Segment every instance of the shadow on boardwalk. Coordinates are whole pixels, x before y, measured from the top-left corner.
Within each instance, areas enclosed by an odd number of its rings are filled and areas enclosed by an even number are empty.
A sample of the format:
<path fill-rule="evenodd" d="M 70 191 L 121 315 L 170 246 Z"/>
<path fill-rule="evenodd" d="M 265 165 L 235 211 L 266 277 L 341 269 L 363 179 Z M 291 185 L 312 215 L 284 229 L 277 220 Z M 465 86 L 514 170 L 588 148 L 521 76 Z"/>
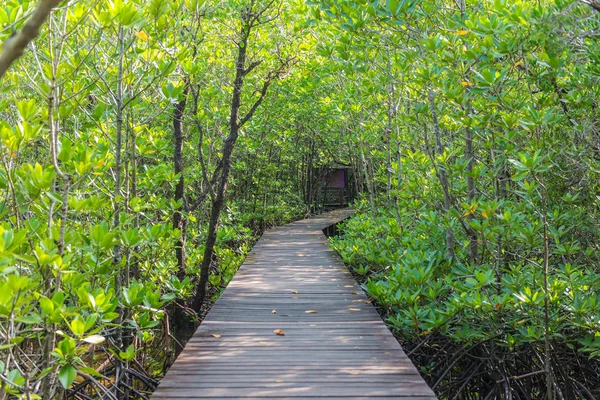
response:
<path fill-rule="evenodd" d="M 427 386 L 340 259 L 328 246 L 322 229 L 349 216 L 351 210 L 339 210 L 267 231 L 255 246 L 238 272 L 160 384 L 152 399 L 230 399 L 251 398 L 274 399 L 308 399 L 312 398 L 345 399 L 385 398 L 408 399 L 435 399 L 433 392 Z"/>

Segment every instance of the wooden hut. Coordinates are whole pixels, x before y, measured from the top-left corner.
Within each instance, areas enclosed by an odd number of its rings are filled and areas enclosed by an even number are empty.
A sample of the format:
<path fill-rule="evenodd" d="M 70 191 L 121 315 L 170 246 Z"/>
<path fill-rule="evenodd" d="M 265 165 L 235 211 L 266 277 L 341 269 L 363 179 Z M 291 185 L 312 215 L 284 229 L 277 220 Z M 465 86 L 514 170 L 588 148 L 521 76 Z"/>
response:
<path fill-rule="evenodd" d="M 351 178 L 352 168 L 348 166 L 339 165 L 335 165 L 327 168 L 322 176 L 318 198 L 318 202 L 323 208 L 334 207 L 344 207 L 349 205 L 354 200 L 355 194 L 353 182 Z"/>

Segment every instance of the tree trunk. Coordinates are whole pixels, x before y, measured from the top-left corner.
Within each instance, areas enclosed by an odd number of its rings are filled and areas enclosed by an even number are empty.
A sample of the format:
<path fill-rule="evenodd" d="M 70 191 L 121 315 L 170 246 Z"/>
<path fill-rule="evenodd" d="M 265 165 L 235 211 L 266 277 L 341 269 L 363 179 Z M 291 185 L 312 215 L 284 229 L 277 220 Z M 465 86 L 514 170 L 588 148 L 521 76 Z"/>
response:
<path fill-rule="evenodd" d="M 261 16 L 269 9 L 269 5 L 259 10 L 254 10 L 255 2 L 251 6 L 241 11 L 241 26 L 239 39 L 237 43 L 238 53 L 236 63 L 236 70 L 231 105 L 229 123 L 229 134 L 222 147 L 222 157 L 213 178 L 216 178 L 217 187 L 213 198 L 208 230 L 208 234 L 206 239 L 204 256 L 201 266 L 200 278 L 196 287 L 196 294 L 192 306 L 195 311 L 199 311 L 205 299 L 210 269 L 217 237 L 218 225 L 220 214 L 224 204 L 225 194 L 231 167 L 231 158 L 239 133 L 240 128 L 252 118 L 255 112 L 262 103 L 272 82 L 280 76 L 289 60 L 283 60 L 280 69 L 268 73 L 264 81 L 259 97 L 244 116 L 240 118 L 241 96 L 245 77 L 260 64 L 260 60 L 253 62 L 246 68 L 248 40 L 251 32 L 254 27 L 261 24 Z"/>
<path fill-rule="evenodd" d="M 428 95 L 431 111 L 436 142 L 436 148 L 435 152 L 440 155 L 444 150 L 441 139 L 441 135 L 435 102 L 435 95 L 432 89 L 430 90 Z M 449 213 L 451 205 L 449 186 L 446 173 L 445 166 L 437 164 L 437 168 L 438 176 L 442 187 L 444 198 L 443 205 L 447 217 Z M 455 254 L 454 246 L 455 242 L 452 229 L 449 225 L 446 232 L 446 245 L 449 258 L 453 258 Z"/>
<path fill-rule="evenodd" d="M 360 154 L 361 158 L 361 162 L 363 170 L 364 179 L 369 193 L 369 198 L 371 210 L 371 215 L 375 218 L 375 197 L 372 178 L 369 174 L 369 170 L 366 159 L 364 154 L 363 143 L 359 141 Z"/>
<path fill-rule="evenodd" d="M 13 62 L 22 56 L 27 45 L 37 37 L 40 29 L 47 17 L 51 14 L 52 10 L 60 4 L 63 0 L 41 0 L 29 18 L 20 31 L 5 41 L 1 47 L 2 51 L 0 54 L 0 79 L 3 77 Z"/>
<path fill-rule="evenodd" d="M 473 174 L 473 164 L 474 160 L 473 147 L 473 137 L 471 128 L 467 126 L 465 129 L 465 157 L 467 161 L 467 202 L 471 205 L 475 198 L 475 186 Z M 470 250 L 470 255 L 471 263 L 476 264 L 478 261 L 478 236 L 476 231 L 469 226 L 468 227 L 468 231 Z M 474 218 L 473 212 L 468 215 L 469 220 Z M 468 106 L 469 110 L 470 112 L 470 106 Z"/>
<path fill-rule="evenodd" d="M 224 201 L 226 188 L 231 166 L 231 158 L 239 133 L 240 124 L 239 115 L 241 103 L 241 97 L 246 71 L 246 62 L 248 38 L 252 27 L 245 19 L 244 12 L 242 18 L 241 40 L 238 46 L 238 53 L 236 65 L 236 73 L 233 90 L 230 114 L 230 125 L 229 134 L 222 147 L 221 174 L 216 191 L 216 195 L 213 201 L 210 216 L 208 234 L 206 239 L 204 257 L 201 266 L 200 279 L 197 286 L 197 292 L 191 308 L 199 312 L 206 296 L 208 280 L 217 236 L 218 224 Z"/>
<path fill-rule="evenodd" d="M 175 255 L 177 260 L 178 270 L 177 277 L 182 280 L 185 276 L 186 262 L 186 256 L 185 249 L 187 234 L 187 219 L 181 211 L 186 209 L 184 188 L 185 182 L 183 160 L 183 152 L 184 136 L 182 126 L 183 115 L 186 107 L 186 98 L 175 104 L 173 114 L 173 122 L 174 150 L 173 154 L 174 172 L 180 175 L 175 190 L 175 194 L 174 198 L 176 202 L 182 201 L 181 207 L 173 212 L 173 229 L 179 229 L 180 235 L 175 244 Z M 184 98 L 187 94 L 187 88 L 184 92 Z"/>

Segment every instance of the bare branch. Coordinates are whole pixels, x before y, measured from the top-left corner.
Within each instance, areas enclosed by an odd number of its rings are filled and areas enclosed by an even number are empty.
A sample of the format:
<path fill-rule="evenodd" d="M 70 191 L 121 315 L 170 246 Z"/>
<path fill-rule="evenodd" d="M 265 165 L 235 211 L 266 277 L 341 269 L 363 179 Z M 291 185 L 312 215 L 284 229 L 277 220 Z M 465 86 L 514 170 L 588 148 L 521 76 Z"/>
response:
<path fill-rule="evenodd" d="M 244 124 L 250 120 L 254 114 L 265 98 L 269 88 L 272 83 L 276 80 L 281 78 L 295 61 L 295 57 L 290 57 L 285 60 L 281 60 L 281 67 L 276 70 L 270 71 L 264 81 L 263 86 L 260 93 L 260 97 L 256 101 L 248 112 L 240 121 L 238 126 L 241 128 Z M 251 65 L 249 69 L 253 66 Z"/>
<path fill-rule="evenodd" d="M 259 99 L 255 102 L 249 111 L 242 119 L 239 124 L 240 129 L 247 121 L 251 119 L 257 109 L 263 101 L 266 96 L 268 89 L 271 84 L 273 80 L 274 79 L 268 78 L 267 78 L 264 83 L 261 91 Z"/>
<path fill-rule="evenodd" d="M 0 55 L 0 80 L 5 74 L 12 63 L 22 56 L 27 45 L 38 36 L 40 28 L 53 9 L 60 4 L 63 0 L 40 0 L 38 5 L 27 22 L 26 22 L 21 31 L 15 34 L 4 43 L 2 47 L 2 52 Z"/>
<path fill-rule="evenodd" d="M 260 60 L 258 61 L 253 62 L 248 66 L 249 67 L 245 69 L 243 73 L 244 76 L 248 74 L 258 66 L 262 63 L 262 60 Z"/>

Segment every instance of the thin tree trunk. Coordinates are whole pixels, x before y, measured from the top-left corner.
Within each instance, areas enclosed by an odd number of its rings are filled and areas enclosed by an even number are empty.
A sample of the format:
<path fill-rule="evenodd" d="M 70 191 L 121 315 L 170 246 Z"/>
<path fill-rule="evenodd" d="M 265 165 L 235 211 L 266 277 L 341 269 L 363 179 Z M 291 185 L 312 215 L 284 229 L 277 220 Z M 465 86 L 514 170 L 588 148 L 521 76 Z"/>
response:
<path fill-rule="evenodd" d="M 371 177 L 369 175 L 367 161 L 364 152 L 363 143 L 359 142 L 360 153 L 361 157 L 361 164 L 363 169 L 363 173 L 368 192 L 369 192 L 369 198 L 372 216 L 375 217 L 375 202 L 373 184 Z"/>
<path fill-rule="evenodd" d="M 256 5 L 253 1 L 250 7 L 242 10 L 240 35 L 237 45 L 238 52 L 235 66 L 236 70 L 231 103 L 229 123 L 229 134 L 222 147 L 222 157 L 213 178 L 217 178 L 217 186 L 212 204 L 204 255 L 200 270 L 200 278 L 196 287 L 196 295 L 192 304 L 194 311 L 199 311 L 206 297 L 209 274 L 216 243 L 219 219 L 224 203 L 226 189 L 231 167 L 231 158 L 240 130 L 252 117 L 265 98 L 271 83 L 284 72 L 284 68 L 289 63 L 289 59 L 283 61 L 280 69 L 268 73 L 263 83 L 259 98 L 254 102 L 250 109 L 244 116 L 240 118 L 241 98 L 245 77 L 259 65 L 261 61 L 254 61 L 246 68 L 248 40 L 254 27 L 261 24 L 261 17 L 273 3 L 269 3 L 265 8 L 256 10 Z"/>
<path fill-rule="evenodd" d="M 58 155 L 59 154 L 58 147 L 59 123 L 55 117 L 55 113 L 60 105 L 59 97 L 60 93 L 57 86 L 57 76 L 61 55 L 61 51 L 56 49 L 55 39 L 55 35 L 50 34 L 50 42 L 51 54 L 55 54 L 51 61 L 52 75 L 49 85 L 49 89 L 47 101 L 48 107 L 48 124 L 50 136 L 50 148 L 53 165 L 61 181 L 64 181 L 65 187 L 65 191 L 63 197 L 63 213 L 61 217 L 61 229 L 59 244 L 59 252 L 62 257 L 64 251 L 64 229 L 66 221 L 68 208 L 68 197 L 70 185 L 70 179 L 62 170 L 59 164 Z M 46 332 L 43 343 L 44 353 L 42 368 L 49 368 L 52 362 L 51 353 L 56 345 L 56 324 L 50 324 L 46 328 Z M 54 397 L 56 391 L 55 378 L 50 374 L 43 378 L 41 391 L 43 395 L 49 398 Z M 50 293 L 54 290 L 60 290 L 60 284 L 59 276 L 58 274 L 55 281 L 53 275 L 49 267 L 44 273 L 45 288 L 46 293 Z M 49 227 L 53 225 L 53 216 L 51 211 L 49 218 Z M 54 189 L 58 191 L 59 185 L 57 180 L 54 185 Z"/>
<path fill-rule="evenodd" d="M 115 165 L 114 169 L 115 175 L 114 204 L 113 227 L 118 228 L 120 224 L 120 205 L 117 199 L 121 194 L 122 168 L 122 141 L 124 101 L 123 94 L 124 57 L 125 45 L 124 30 L 122 26 L 119 28 L 118 47 L 119 56 L 118 65 L 117 90 L 115 95 L 116 107 L 116 122 L 115 133 L 116 137 L 115 152 Z M 120 246 L 116 245 L 114 249 L 114 264 L 120 263 Z M 121 280 L 122 278 L 120 274 L 117 274 L 116 290 L 120 292 Z"/>
<path fill-rule="evenodd" d="M 473 174 L 474 153 L 473 152 L 473 137 L 471 128 L 467 126 L 465 129 L 465 157 L 467 161 L 467 167 L 466 165 L 467 175 L 466 179 L 467 181 L 467 200 L 470 205 L 472 204 L 475 198 L 475 184 Z M 475 265 L 478 261 L 478 239 L 477 232 L 469 226 L 468 228 L 468 232 L 470 248 L 470 254 L 471 262 Z M 474 218 L 473 213 L 469 213 L 468 218 L 470 220 Z M 468 105 L 468 110 L 470 113 L 470 105 Z"/>
<path fill-rule="evenodd" d="M 222 152 L 220 177 L 216 191 L 216 195 L 212 203 L 207 238 L 206 237 L 204 257 L 201 265 L 200 278 L 196 290 L 197 292 L 191 307 L 196 311 L 199 311 L 206 297 L 207 287 L 210 269 L 217 237 L 218 225 L 220 215 L 224 202 L 225 194 L 231 166 L 231 158 L 239 133 L 239 129 L 241 125 L 240 118 L 241 95 L 244 83 L 244 78 L 247 73 L 246 66 L 247 50 L 248 40 L 252 27 L 249 18 L 252 18 L 250 9 L 242 11 L 242 18 L 241 39 L 238 45 L 238 53 L 236 63 L 236 74 L 234 82 L 229 121 L 230 125 L 229 134 L 223 145 Z"/>
<path fill-rule="evenodd" d="M 179 229 L 180 235 L 175 244 L 175 255 L 177 260 L 178 270 L 177 276 L 181 279 L 185 277 L 186 261 L 186 255 L 185 250 L 187 234 L 187 219 L 181 211 L 186 209 L 185 202 L 185 195 L 184 191 L 185 183 L 183 159 L 183 152 L 184 136 L 182 126 L 183 115 L 186 107 L 186 100 L 185 98 L 174 105 L 173 117 L 174 153 L 173 151 L 174 173 L 180 175 L 176 186 L 174 200 L 182 203 L 181 207 L 173 212 L 173 229 Z M 184 93 L 184 98 L 187 94 L 187 87 Z"/>
<path fill-rule="evenodd" d="M 392 209 L 392 198 L 391 194 L 392 184 L 392 172 L 393 174 L 392 162 L 391 137 L 393 120 L 395 113 L 394 104 L 395 90 L 392 80 L 393 79 L 391 67 L 391 62 L 388 48 L 387 65 L 387 71 L 390 82 L 388 86 L 388 96 L 387 119 L 387 125 L 385 131 L 386 136 L 384 142 L 387 148 L 387 168 L 386 172 L 387 178 L 386 192 L 387 204 L 388 209 Z"/>
<path fill-rule="evenodd" d="M 131 164 L 130 173 L 130 198 L 137 198 L 137 138 L 134 126 L 133 117 L 131 117 L 130 123 L 131 127 L 130 144 L 130 160 Z M 130 272 L 133 279 L 139 279 L 139 264 L 136 257 L 132 263 Z M 134 222 L 134 227 L 139 229 L 139 223 L 140 213 L 135 213 Z M 139 245 L 135 245 L 133 249 L 133 253 L 138 253 Z"/>
<path fill-rule="evenodd" d="M 124 28 L 120 26 L 118 37 L 118 52 L 119 56 L 118 61 L 117 90 L 115 95 L 116 109 L 116 121 L 115 132 L 116 136 L 115 147 L 115 176 L 114 201 L 113 229 L 118 229 L 120 225 L 120 214 L 121 208 L 119 198 L 122 192 L 122 152 L 124 109 L 124 95 L 123 91 L 125 43 Z M 121 261 L 121 248 L 120 244 L 115 244 L 113 251 L 113 264 L 118 270 L 115 275 L 115 291 L 119 293 L 124 283 L 124 270 L 120 269 L 119 265 Z M 119 361 L 115 369 L 115 383 L 113 387 L 116 391 L 122 378 L 122 373 L 123 367 Z M 123 344 L 123 328 L 117 328 L 114 335 L 115 345 L 120 349 Z M 127 317 L 127 310 L 121 307 L 119 319 L 121 325 Z"/>
<path fill-rule="evenodd" d="M 398 224 L 402 232 L 404 228 L 400 211 L 399 204 L 399 198 L 402 188 L 402 178 L 403 180 L 402 171 L 402 160 L 401 143 L 402 142 L 398 141 L 397 146 L 397 192 L 398 194 L 394 197 L 395 203 L 395 211 Z"/>
<path fill-rule="evenodd" d="M 547 189 L 542 183 L 537 181 L 541 188 L 541 196 L 542 204 L 541 215 L 543 226 L 543 238 L 544 242 L 543 255 L 543 271 L 544 307 L 544 323 L 545 327 L 544 342 L 544 367 L 546 382 L 546 400 L 555 400 L 554 379 L 552 372 L 552 356 L 550 338 L 550 328 L 549 301 L 550 294 L 549 291 L 549 257 L 550 257 L 548 224 L 547 215 Z"/>
<path fill-rule="evenodd" d="M 431 89 L 428 94 L 428 97 L 430 105 L 436 142 L 436 154 L 442 154 L 444 150 L 441 139 L 441 134 L 439 126 L 435 101 L 435 93 Z M 444 199 L 443 204 L 446 215 L 448 216 L 451 205 L 449 186 L 446 173 L 445 166 L 438 164 L 437 169 L 440 182 L 442 187 Z M 455 245 L 454 235 L 451 227 L 449 226 L 446 232 L 446 245 L 449 258 L 453 258 L 455 254 Z"/>

